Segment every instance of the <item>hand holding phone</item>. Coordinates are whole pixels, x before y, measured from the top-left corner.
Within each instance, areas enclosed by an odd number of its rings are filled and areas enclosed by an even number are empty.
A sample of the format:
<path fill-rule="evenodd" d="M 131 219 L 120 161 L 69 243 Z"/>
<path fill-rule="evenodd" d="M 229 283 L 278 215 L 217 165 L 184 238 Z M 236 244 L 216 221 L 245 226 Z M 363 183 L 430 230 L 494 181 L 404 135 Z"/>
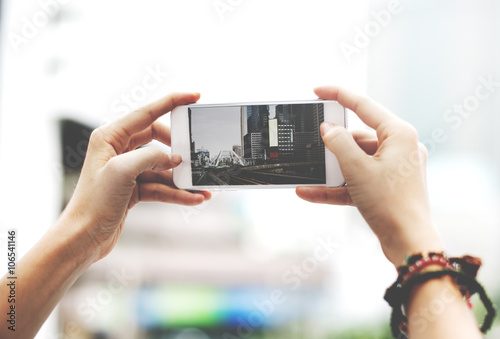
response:
<path fill-rule="evenodd" d="M 234 188 L 320 186 L 337 187 L 345 183 L 336 158 L 325 146 L 320 134 L 320 125 L 324 120 L 346 127 L 346 117 L 344 108 L 335 101 L 313 100 L 292 102 L 270 102 L 206 105 L 195 104 L 177 107 L 171 113 L 172 139 L 172 151 L 182 156 L 183 162 L 173 170 L 174 183 L 179 188 L 191 190 L 206 190 Z"/>
<path fill-rule="evenodd" d="M 352 205 L 356 206 L 379 239 L 383 250 L 387 257 L 396 267 L 400 265 L 407 255 L 418 252 L 439 251 L 444 249 L 439 235 L 434 227 L 430 210 L 426 180 L 426 167 L 427 153 L 425 148 L 419 141 L 416 129 L 373 100 L 340 87 L 328 86 L 315 89 L 315 93 L 322 99 L 335 100 L 354 113 L 374 131 L 365 130 L 350 132 L 340 127 L 327 124 L 322 124 L 323 139 L 329 149 L 337 155 L 347 183 L 345 187 L 330 188 L 322 187 L 297 187 L 298 196 L 310 202 L 340 205 Z"/>

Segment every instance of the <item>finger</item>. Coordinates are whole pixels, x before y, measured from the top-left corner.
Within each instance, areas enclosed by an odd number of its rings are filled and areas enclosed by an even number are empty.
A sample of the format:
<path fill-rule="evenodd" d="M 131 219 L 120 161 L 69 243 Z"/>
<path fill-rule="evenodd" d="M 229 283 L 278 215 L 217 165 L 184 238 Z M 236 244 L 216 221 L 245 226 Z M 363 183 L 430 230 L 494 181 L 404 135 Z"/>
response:
<path fill-rule="evenodd" d="M 115 126 L 124 130 L 128 135 L 132 135 L 146 128 L 159 118 L 161 116 L 169 112 L 177 106 L 184 105 L 196 102 L 200 98 L 200 93 L 172 93 L 138 110 L 128 114 L 117 120 Z"/>
<path fill-rule="evenodd" d="M 147 171 L 140 174 L 137 178 L 137 183 L 159 183 L 171 186 L 175 188 L 173 181 L 173 176 L 171 170 L 165 170 L 163 171 Z M 198 191 L 194 193 L 203 195 L 205 201 L 211 199 L 212 195 L 210 191 Z"/>
<path fill-rule="evenodd" d="M 317 203 L 337 205 L 349 205 L 353 206 L 354 204 L 346 186 L 333 188 L 325 187 L 320 187 L 300 186 L 296 188 L 296 194 L 302 199 L 310 202 Z"/>
<path fill-rule="evenodd" d="M 204 196 L 204 200 L 206 201 L 211 199 L 212 197 L 212 193 L 209 191 L 199 191 L 196 193 L 201 194 Z"/>
<path fill-rule="evenodd" d="M 140 183 L 138 190 L 138 200 L 141 201 L 157 202 L 174 203 L 187 206 L 192 206 L 200 204 L 205 200 L 204 194 L 192 193 L 184 190 L 180 190 L 176 188 L 166 185 L 158 183 L 147 183 Z"/>
<path fill-rule="evenodd" d="M 377 150 L 379 145 L 377 137 L 374 133 L 364 130 L 358 130 L 350 132 L 354 140 L 363 151 L 369 155 L 374 155 Z"/>
<path fill-rule="evenodd" d="M 347 183 L 349 184 L 351 174 L 359 172 L 364 167 L 365 161 L 369 159 L 369 156 L 358 146 L 353 137 L 346 129 L 342 127 L 329 122 L 323 122 L 320 127 L 320 131 L 326 147 L 336 156 Z"/>
<path fill-rule="evenodd" d="M 358 115 L 363 122 L 376 130 L 379 126 L 381 124 L 390 120 L 398 119 L 397 117 L 381 105 L 369 98 L 355 93 L 343 88 L 335 86 L 316 87 L 315 92 L 319 98 L 338 101 L 341 105 L 349 109 Z"/>
<path fill-rule="evenodd" d="M 168 170 L 164 170 L 166 171 L 147 171 L 140 174 L 137 178 L 137 182 L 141 183 L 142 182 L 153 182 L 165 184 L 174 186 L 173 185 L 173 180 L 172 171 Z"/>
<path fill-rule="evenodd" d="M 145 129 L 155 122 L 159 117 L 169 112 L 178 106 L 193 103 L 199 99 L 200 95 L 199 93 L 174 93 L 168 95 L 163 98 L 144 107 L 128 114 L 116 120 L 107 127 L 107 134 L 112 137 L 111 141 L 118 153 L 126 148 L 132 135 Z"/>
<path fill-rule="evenodd" d="M 146 147 L 128 152 L 114 157 L 109 160 L 105 166 L 105 169 L 111 171 L 110 179 L 118 178 L 123 181 L 128 180 L 135 182 L 136 178 L 142 173 L 148 170 L 155 170 L 159 171 L 173 168 L 179 165 L 183 159 L 178 155 L 169 155 L 154 147 Z"/>
<path fill-rule="evenodd" d="M 161 122 L 157 121 L 149 127 L 142 131 L 133 135 L 129 141 L 128 150 L 132 150 L 138 147 L 148 143 L 153 140 L 157 140 L 169 146 L 171 145 L 171 137 L 170 128 Z"/>
<path fill-rule="evenodd" d="M 320 98 L 334 100 L 338 101 L 341 105 L 351 110 L 358 115 L 363 122 L 376 130 L 380 145 L 387 139 L 392 136 L 397 136 L 394 141 L 400 144 L 414 145 L 418 140 L 418 133 L 410 124 L 396 116 L 383 106 L 371 99 L 367 97 L 359 95 L 341 87 L 334 86 L 316 87 L 315 92 Z"/>

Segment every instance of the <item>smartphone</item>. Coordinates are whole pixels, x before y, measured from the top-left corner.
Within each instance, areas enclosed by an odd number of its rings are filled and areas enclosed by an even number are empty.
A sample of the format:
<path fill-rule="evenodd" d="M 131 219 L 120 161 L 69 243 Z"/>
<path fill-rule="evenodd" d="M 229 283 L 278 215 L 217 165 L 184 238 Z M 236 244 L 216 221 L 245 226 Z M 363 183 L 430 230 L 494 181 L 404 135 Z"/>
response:
<path fill-rule="evenodd" d="M 345 182 L 336 158 L 325 146 L 320 135 L 320 124 L 324 121 L 329 121 L 347 128 L 345 109 L 335 101 L 317 100 L 303 101 L 237 103 L 225 104 L 195 104 L 176 107 L 171 114 L 171 132 L 172 152 L 181 155 L 183 160 L 179 166 L 173 169 L 173 182 L 179 188 L 189 190 L 205 190 L 313 186 L 343 186 Z"/>

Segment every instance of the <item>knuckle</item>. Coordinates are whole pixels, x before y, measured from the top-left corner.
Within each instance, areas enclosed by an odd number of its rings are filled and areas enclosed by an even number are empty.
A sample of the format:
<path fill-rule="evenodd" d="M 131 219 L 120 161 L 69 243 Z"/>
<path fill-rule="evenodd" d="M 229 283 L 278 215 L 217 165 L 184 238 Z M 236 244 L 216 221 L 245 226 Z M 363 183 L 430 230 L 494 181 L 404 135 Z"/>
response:
<path fill-rule="evenodd" d="M 419 142 L 418 145 L 418 151 L 421 161 L 421 163 L 425 166 L 427 163 L 428 155 L 428 151 L 426 147 L 423 143 Z"/>
<path fill-rule="evenodd" d="M 170 97 L 171 102 L 174 107 L 178 105 L 179 105 L 179 101 L 178 99 L 181 95 L 181 93 L 177 92 L 175 92 L 171 94 Z"/>
<path fill-rule="evenodd" d="M 163 195 L 161 189 L 157 186 L 155 186 L 152 190 L 152 197 L 154 200 L 155 201 L 162 201 Z"/>
<path fill-rule="evenodd" d="M 354 111 L 357 112 L 365 107 L 370 107 L 375 104 L 379 105 L 371 98 L 366 96 L 361 96 L 356 104 L 355 108 L 354 106 Z"/>
<path fill-rule="evenodd" d="M 102 126 L 93 130 L 90 136 L 89 142 L 92 143 L 94 143 L 99 142 L 103 140 L 105 134 L 104 129 L 106 127 Z"/>
<path fill-rule="evenodd" d="M 417 145 L 418 141 L 418 133 L 415 127 L 408 123 L 409 122 L 404 122 L 402 128 L 402 130 L 408 139 L 416 143 Z"/>
<path fill-rule="evenodd" d="M 427 159 L 428 155 L 428 150 L 426 146 L 421 142 L 419 142 L 418 145 L 419 151 L 422 158 Z"/>
<path fill-rule="evenodd" d="M 417 146 L 419 142 L 419 137 L 416 128 L 409 123 L 403 120 L 399 121 L 397 124 L 393 126 L 392 130 L 396 132 L 399 139 L 409 144 Z"/>
<path fill-rule="evenodd" d="M 155 147 L 150 145 L 148 145 L 146 146 L 141 148 L 140 151 L 143 152 L 149 156 L 154 157 L 159 156 L 161 156 L 159 155 L 164 153 Z"/>
<path fill-rule="evenodd" d="M 148 106 L 143 109 L 147 115 L 150 120 L 151 121 L 152 121 L 156 120 L 157 116 L 156 118 L 155 113 L 151 106 Z"/>
<path fill-rule="evenodd" d="M 159 127 L 157 123 L 155 123 L 151 125 L 149 129 L 151 134 L 151 139 L 154 140 L 158 140 L 160 133 L 158 129 Z"/>
<path fill-rule="evenodd" d="M 181 201 L 181 191 L 177 190 L 175 192 L 174 190 L 172 197 L 172 201 L 177 202 Z"/>
<path fill-rule="evenodd" d="M 157 163 L 163 165 L 164 165 L 170 162 L 170 157 L 164 152 L 160 150 L 155 147 L 151 146 L 152 147 L 145 147 L 145 151 L 149 152 L 148 156 L 153 159 L 157 159 Z"/>

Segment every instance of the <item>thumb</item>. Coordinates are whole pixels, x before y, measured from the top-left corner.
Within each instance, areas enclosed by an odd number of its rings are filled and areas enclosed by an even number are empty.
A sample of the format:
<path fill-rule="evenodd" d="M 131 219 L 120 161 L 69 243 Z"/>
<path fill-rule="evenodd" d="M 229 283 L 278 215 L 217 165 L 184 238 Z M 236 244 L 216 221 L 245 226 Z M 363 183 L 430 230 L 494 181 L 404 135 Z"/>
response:
<path fill-rule="evenodd" d="M 336 125 L 330 122 L 321 123 L 320 132 L 326 147 L 336 156 L 343 174 L 347 177 L 353 171 L 355 171 L 368 156 L 357 144 L 351 134 L 344 128 L 338 125 Z"/>

